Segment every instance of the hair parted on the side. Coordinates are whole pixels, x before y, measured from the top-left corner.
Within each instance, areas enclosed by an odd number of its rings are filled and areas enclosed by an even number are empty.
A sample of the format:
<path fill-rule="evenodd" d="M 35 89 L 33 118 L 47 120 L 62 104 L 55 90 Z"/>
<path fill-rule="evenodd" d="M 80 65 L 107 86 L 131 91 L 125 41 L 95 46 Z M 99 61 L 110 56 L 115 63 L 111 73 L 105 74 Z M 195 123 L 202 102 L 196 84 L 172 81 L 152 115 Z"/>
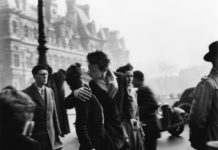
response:
<path fill-rule="evenodd" d="M 127 71 L 132 71 L 133 70 L 133 66 L 129 63 L 125 65 L 118 68 L 116 71 L 117 72 L 125 73 Z"/>
<path fill-rule="evenodd" d="M 49 74 L 49 70 L 47 66 L 43 65 L 39 65 L 41 64 L 34 66 L 32 70 L 32 74 L 35 75 L 41 70 L 47 70 Z"/>
<path fill-rule="evenodd" d="M 89 63 L 94 65 L 98 65 L 99 69 L 102 71 L 106 71 L 109 66 L 110 62 L 110 60 L 107 55 L 103 52 L 99 50 L 94 51 L 96 52 L 92 52 L 87 55 L 88 64 Z"/>

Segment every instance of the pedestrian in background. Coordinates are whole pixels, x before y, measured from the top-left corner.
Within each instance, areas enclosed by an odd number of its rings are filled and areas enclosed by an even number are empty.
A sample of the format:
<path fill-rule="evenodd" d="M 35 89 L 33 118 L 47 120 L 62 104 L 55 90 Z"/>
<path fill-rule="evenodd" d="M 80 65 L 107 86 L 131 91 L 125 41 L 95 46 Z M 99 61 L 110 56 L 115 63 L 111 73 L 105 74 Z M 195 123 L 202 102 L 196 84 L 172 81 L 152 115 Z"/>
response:
<path fill-rule="evenodd" d="M 190 114 L 190 139 L 191 145 L 195 148 L 199 150 L 217 150 L 218 148 L 214 148 L 206 146 L 206 142 L 211 141 L 217 141 L 218 139 L 218 85 L 218 41 L 215 41 L 209 45 L 209 52 L 204 56 L 204 60 L 212 63 L 212 68 L 208 76 L 202 78 L 202 80 L 200 81 L 195 89 L 194 94 L 194 98 L 191 109 Z"/>
<path fill-rule="evenodd" d="M 54 148 L 55 138 L 55 132 L 57 132 L 59 136 L 61 134 L 60 130 L 57 117 L 55 103 L 53 90 L 45 86 L 47 84 L 48 78 L 48 69 L 46 66 L 42 65 L 35 65 L 32 70 L 32 74 L 35 80 L 35 82 L 27 88 L 23 90 L 25 93 L 29 95 L 36 104 L 36 108 L 34 118 L 35 123 L 35 127 L 33 131 L 32 137 L 39 142 L 41 149 L 39 150 L 51 150 Z"/>
<path fill-rule="evenodd" d="M 156 150 L 157 144 L 157 140 L 160 136 L 160 133 L 157 122 L 156 113 L 157 108 L 159 107 L 153 93 L 148 86 L 145 86 L 144 81 L 144 75 L 140 70 L 139 72 L 138 70 L 133 72 L 133 84 L 135 88 L 138 88 L 137 93 L 137 99 L 139 110 L 139 117 L 142 124 L 146 124 L 146 126 L 143 126 L 143 128 L 145 135 L 145 142 L 144 140 L 145 148 L 148 150 Z"/>

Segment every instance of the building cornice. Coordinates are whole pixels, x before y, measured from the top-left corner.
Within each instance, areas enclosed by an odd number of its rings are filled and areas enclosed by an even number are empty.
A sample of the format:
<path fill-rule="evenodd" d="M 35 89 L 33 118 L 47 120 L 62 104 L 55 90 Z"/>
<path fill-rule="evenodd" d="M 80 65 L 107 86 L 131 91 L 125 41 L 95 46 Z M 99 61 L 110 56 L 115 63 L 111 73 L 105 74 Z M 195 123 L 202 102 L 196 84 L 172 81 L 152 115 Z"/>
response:
<path fill-rule="evenodd" d="M 70 54 L 74 54 L 82 56 L 86 56 L 87 54 L 88 53 L 81 49 L 80 50 L 74 49 L 64 49 L 59 47 L 48 45 L 47 46 L 48 48 L 54 51 L 57 51 L 66 53 Z M 4 40 L 6 40 L 20 42 L 20 44 L 32 46 L 37 48 L 38 44 L 38 42 L 30 42 L 17 38 L 10 36 L 6 37 L 4 37 Z"/>
<path fill-rule="evenodd" d="M 6 10 L 8 11 L 8 14 L 12 14 L 11 13 L 16 15 L 23 19 L 24 19 L 35 22 L 36 24 L 38 20 L 39 19 L 31 17 L 26 15 L 24 11 L 19 10 L 15 8 L 11 9 Z"/>

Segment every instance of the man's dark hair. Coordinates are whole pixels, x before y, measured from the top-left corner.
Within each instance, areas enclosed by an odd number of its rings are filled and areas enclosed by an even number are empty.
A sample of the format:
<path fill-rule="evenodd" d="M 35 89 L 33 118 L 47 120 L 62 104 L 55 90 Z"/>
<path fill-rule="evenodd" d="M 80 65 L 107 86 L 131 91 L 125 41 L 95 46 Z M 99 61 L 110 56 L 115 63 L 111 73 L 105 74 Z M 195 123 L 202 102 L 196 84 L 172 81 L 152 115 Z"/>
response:
<path fill-rule="evenodd" d="M 133 66 L 129 63 L 125 65 L 118 68 L 116 71 L 117 72 L 125 73 L 127 71 L 132 71 L 133 70 Z"/>
<path fill-rule="evenodd" d="M 47 67 L 48 73 L 50 75 L 52 75 L 53 71 L 52 67 L 50 65 L 46 64 L 45 66 Z"/>
<path fill-rule="evenodd" d="M 144 81 L 144 75 L 141 71 L 137 70 L 133 72 L 133 78 L 136 78 L 140 81 Z"/>
<path fill-rule="evenodd" d="M 41 70 L 47 70 L 49 73 L 49 70 L 47 66 L 43 65 L 37 65 L 35 66 L 34 66 L 32 70 L 32 74 L 35 75 Z"/>
<path fill-rule="evenodd" d="M 74 90 L 82 86 L 81 76 L 82 74 L 81 65 L 78 63 L 74 64 L 76 65 L 72 65 L 67 69 L 66 74 L 66 81 L 69 86 L 70 86 L 71 90 Z"/>
<path fill-rule="evenodd" d="M 106 71 L 109 65 L 110 61 L 110 60 L 107 55 L 103 52 L 98 50 L 94 51 L 96 52 L 92 52 L 87 55 L 87 59 L 90 64 L 95 65 L 95 64 L 98 65 L 99 69 L 102 71 Z"/>

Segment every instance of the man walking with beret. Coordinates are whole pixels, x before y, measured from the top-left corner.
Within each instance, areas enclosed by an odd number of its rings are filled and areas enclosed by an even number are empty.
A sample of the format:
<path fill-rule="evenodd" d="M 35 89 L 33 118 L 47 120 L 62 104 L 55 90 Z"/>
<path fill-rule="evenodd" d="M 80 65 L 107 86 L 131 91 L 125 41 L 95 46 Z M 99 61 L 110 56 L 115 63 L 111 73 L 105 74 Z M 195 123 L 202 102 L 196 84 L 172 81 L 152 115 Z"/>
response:
<path fill-rule="evenodd" d="M 204 56 L 204 60 L 212 63 L 212 68 L 208 76 L 202 78 L 202 79 L 197 86 L 194 92 L 194 98 L 190 114 L 190 140 L 191 144 L 195 149 L 202 150 L 214 150 L 214 148 L 208 146 L 205 144 L 209 141 L 217 141 L 218 139 L 218 41 L 215 41 L 209 45 L 209 52 Z"/>

